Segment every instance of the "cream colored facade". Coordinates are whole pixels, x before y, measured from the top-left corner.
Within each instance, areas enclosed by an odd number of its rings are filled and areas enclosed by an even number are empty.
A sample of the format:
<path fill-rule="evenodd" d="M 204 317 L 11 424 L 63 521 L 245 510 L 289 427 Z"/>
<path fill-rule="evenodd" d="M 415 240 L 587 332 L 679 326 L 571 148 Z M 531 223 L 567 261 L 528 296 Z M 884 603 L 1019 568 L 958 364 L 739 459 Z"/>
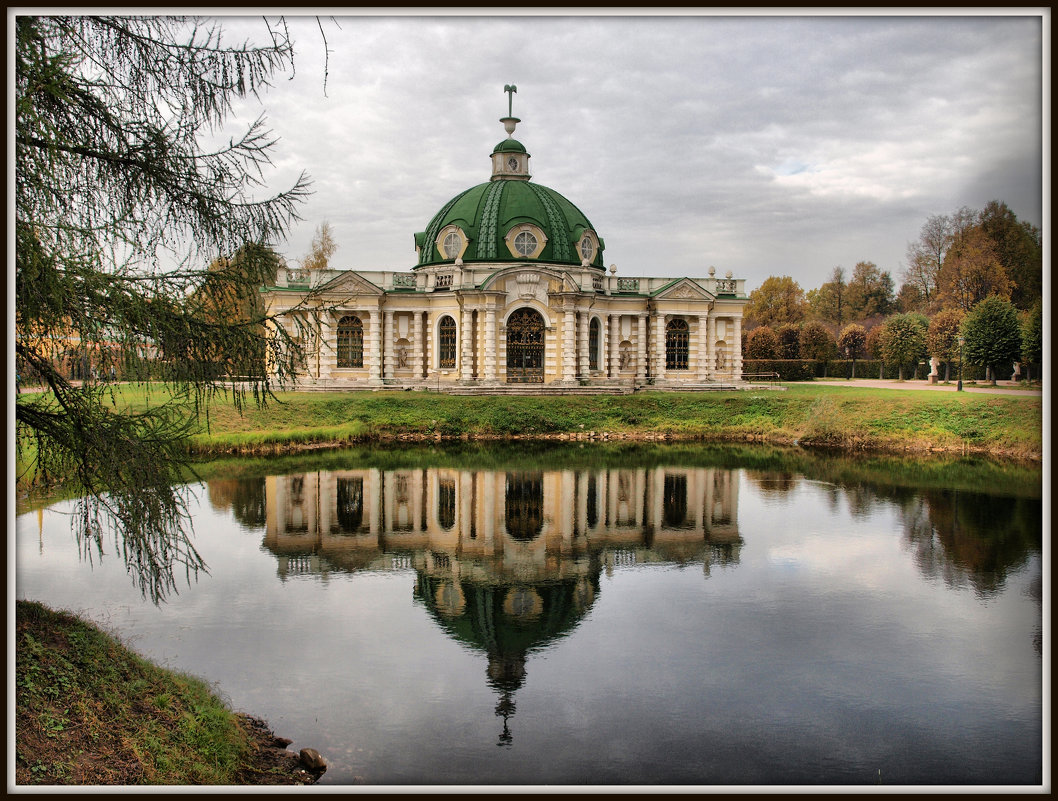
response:
<path fill-rule="evenodd" d="M 509 320 L 521 308 L 536 311 L 542 322 L 543 369 L 540 384 L 553 386 L 702 387 L 742 381 L 741 324 L 745 299 L 744 280 L 729 278 L 681 279 L 600 275 L 595 271 L 526 265 L 428 267 L 416 273 L 320 271 L 307 275 L 284 268 L 268 294 L 271 312 L 284 316 L 284 324 L 306 354 L 305 372 L 299 379 L 300 387 L 378 389 L 382 388 L 525 387 L 508 375 Z M 356 317 L 363 327 L 362 356 L 353 367 L 339 363 L 338 327 L 342 318 Z M 455 323 L 455 360 L 442 359 L 440 325 L 447 318 Z M 686 353 L 673 360 L 672 324 L 686 324 Z"/>
<path fill-rule="evenodd" d="M 741 326 L 746 297 L 744 281 L 708 268 L 708 277 L 626 277 L 603 265 L 604 241 L 585 216 L 561 194 L 531 181 L 528 152 L 511 136 L 519 119 L 501 118 L 509 137 L 491 153 L 491 178 L 448 201 L 423 232 L 414 235 L 418 263 L 408 271 L 279 270 L 275 287 L 264 288 L 270 313 L 277 316 L 307 359 L 297 382 L 301 388 L 360 389 L 404 388 L 494 392 L 546 389 L 570 391 L 591 386 L 626 392 L 649 385 L 659 388 L 713 388 L 742 382 Z"/>
<path fill-rule="evenodd" d="M 738 472 L 719 468 L 667 467 L 580 471 L 566 470 L 518 472 L 439 469 L 318 471 L 301 475 L 268 477 L 265 487 L 267 515 L 265 546 L 281 557 L 281 572 L 326 572 L 323 561 L 334 569 L 416 568 L 429 575 L 489 584 L 520 584 L 581 578 L 591 569 L 585 556 L 602 554 L 606 567 L 644 562 L 702 562 L 707 574 L 718 549 L 724 550 L 723 560 L 736 561 L 741 540 L 738 528 Z M 314 554 L 316 565 L 298 563 Z"/>

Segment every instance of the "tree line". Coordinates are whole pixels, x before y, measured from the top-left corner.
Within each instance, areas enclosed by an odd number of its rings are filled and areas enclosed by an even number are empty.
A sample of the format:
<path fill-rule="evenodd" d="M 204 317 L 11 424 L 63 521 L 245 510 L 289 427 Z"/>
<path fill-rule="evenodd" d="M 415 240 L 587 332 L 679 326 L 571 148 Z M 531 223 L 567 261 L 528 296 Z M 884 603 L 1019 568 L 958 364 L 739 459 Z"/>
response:
<path fill-rule="evenodd" d="M 994 381 L 1001 366 L 1018 363 L 1026 367 L 1025 378 L 1042 362 L 1042 242 L 1039 228 L 1018 218 L 1004 201 L 991 201 L 980 211 L 964 207 L 948 215 L 932 215 L 924 222 L 917 239 L 908 244 L 901 286 L 897 289 L 891 273 L 866 260 L 856 264 L 849 276 L 842 266 L 835 267 L 824 284 L 806 291 L 790 276 L 770 276 L 749 296 L 743 332 L 743 357 L 748 360 L 802 359 L 851 361 L 866 358 L 897 366 L 900 379 L 905 367 L 934 356 L 945 365 L 945 381 L 950 379 L 951 364 L 961 356 L 969 363 L 986 367 L 986 376 Z"/>

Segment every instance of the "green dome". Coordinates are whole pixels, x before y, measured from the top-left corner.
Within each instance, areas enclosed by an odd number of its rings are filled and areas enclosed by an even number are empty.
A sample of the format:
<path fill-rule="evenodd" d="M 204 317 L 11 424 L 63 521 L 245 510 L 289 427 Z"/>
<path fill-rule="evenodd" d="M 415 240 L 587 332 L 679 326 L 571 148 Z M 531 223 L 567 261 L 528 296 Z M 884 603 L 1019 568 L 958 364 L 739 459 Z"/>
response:
<path fill-rule="evenodd" d="M 597 241 L 591 262 L 592 267 L 604 269 L 603 256 L 604 242 L 584 214 L 572 203 L 553 189 L 525 180 L 498 179 L 472 187 L 446 203 L 430 222 L 425 232 L 415 234 L 415 243 L 419 250 L 418 266 L 454 262 L 439 251 L 437 243 L 438 234 L 449 225 L 458 227 L 469 242 L 461 255 L 464 262 L 480 261 L 497 262 L 537 262 L 579 266 L 582 261 L 578 246 L 585 231 L 592 230 Z M 535 257 L 513 256 L 505 240 L 512 228 L 525 223 L 543 232 L 546 241 L 542 250 Z"/>
<path fill-rule="evenodd" d="M 508 152 L 527 153 L 526 149 L 523 144 L 515 140 L 508 138 L 497 145 L 494 149 L 493 153 L 503 153 Z"/>

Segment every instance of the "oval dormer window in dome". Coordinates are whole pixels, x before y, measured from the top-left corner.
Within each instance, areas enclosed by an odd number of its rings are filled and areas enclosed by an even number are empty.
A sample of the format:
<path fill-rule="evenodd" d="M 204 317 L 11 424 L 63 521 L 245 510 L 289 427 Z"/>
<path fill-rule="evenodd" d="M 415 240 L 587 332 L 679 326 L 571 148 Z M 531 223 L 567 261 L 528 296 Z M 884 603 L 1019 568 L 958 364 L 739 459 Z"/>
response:
<path fill-rule="evenodd" d="M 596 246 L 594 238 L 589 233 L 585 232 L 580 241 L 579 246 L 579 251 L 582 259 L 586 261 L 590 262 L 594 259 L 596 251 Z"/>
<path fill-rule="evenodd" d="M 543 231 L 535 225 L 524 223 L 516 226 L 509 230 L 505 238 L 505 243 L 512 256 L 516 258 L 538 258 L 546 245 L 547 239 Z"/>
<path fill-rule="evenodd" d="M 458 226 L 452 225 L 448 225 L 439 232 L 435 241 L 443 259 L 448 260 L 453 260 L 461 257 L 465 249 L 467 242 L 467 238 L 463 232 Z"/>
<path fill-rule="evenodd" d="M 538 240 L 531 231 L 524 231 L 516 235 L 514 240 L 515 248 L 520 255 L 528 257 L 534 253 L 538 244 Z"/>

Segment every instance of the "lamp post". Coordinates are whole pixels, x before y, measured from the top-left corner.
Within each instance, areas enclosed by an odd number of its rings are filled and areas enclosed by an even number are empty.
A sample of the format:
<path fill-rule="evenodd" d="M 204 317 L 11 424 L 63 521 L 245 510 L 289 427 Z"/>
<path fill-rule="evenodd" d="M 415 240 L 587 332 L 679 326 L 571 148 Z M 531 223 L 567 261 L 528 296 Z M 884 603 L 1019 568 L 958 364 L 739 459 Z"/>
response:
<path fill-rule="evenodd" d="M 963 386 L 962 376 L 963 370 L 963 358 L 962 353 L 964 342 L 964 337 L 960 334 L 957 339 L 959 346 L 959 376 L 957 384 L 957 391 L 963 391 Z"/>

